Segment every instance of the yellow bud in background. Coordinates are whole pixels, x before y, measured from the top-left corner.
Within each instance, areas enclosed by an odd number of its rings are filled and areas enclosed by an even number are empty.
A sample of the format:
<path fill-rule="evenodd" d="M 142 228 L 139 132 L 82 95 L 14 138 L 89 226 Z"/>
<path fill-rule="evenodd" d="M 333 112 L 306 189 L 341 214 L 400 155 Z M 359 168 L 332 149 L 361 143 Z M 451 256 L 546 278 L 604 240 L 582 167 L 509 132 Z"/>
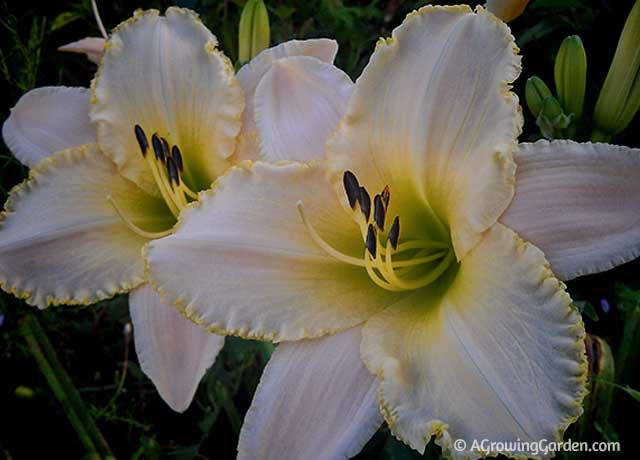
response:
<path fill-rule="evenodd" d="M 529 2 L 529 0 L 487 0 L 485 6 L 487 9 L 503 21 L 508 22 L 520 16 Z"/>
<path fill-rule="evenodd" d="M 239 29 L 239 62 L 242 64 L 249 61 L 260 52 L 269 47 L 270 37 L 270 29 L 268 13 L 267 9 L 263 0 L 248 0 L 243 9 L 240 20 Z"/>
<path fill-rule="evenodd" d="M 565 38 L 560 48 L 556 58 L 554 70 L 554 76 L 558 99 L 566 114 L 573 114 L 574 120 L 578 120 L 582 117 L 586 87 L 587 69 L 587 59 L 585 49 L 579 36 L 576 35 Z"/>
<path fill-rule="evenodd" d="M 593 141 L 607 141 L 624 130 L 630 123 L 640 107 L 640 0 L 636 0 L 623 29 L 613 60 L 596 104 L 593 120 L 594 130 L 591 137 Z"/>
<path fill-rule="evenodd" d="M 31 388 L 21 385 L 17 387 L 16 387 L 14 392 L 16 396 L 22 399 L 32 399 L 34 396 L 34 392 Z"/>

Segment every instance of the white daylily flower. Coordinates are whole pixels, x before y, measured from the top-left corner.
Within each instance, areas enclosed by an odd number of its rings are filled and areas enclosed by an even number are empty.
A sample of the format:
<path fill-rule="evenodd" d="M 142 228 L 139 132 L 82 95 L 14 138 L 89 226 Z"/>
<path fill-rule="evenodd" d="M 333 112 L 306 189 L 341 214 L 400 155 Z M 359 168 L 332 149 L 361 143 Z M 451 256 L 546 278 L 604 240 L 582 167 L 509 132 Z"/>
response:
<path fill-rule="evenodd" d="M 341 82 L 345 75 L 331 64 L 338 45 L 329 39 L 289 42 L 263 52 L 242 71 L 239 85 L 229 61 L 216 47 L 216 39 L 191 11 L 170 7 L 163 17 L 156 11 L 141 12 L 117 28 L 107 42 L 104 58 L 91 92 L 82 88 L 40 88 L 23 95 L 3 127 L 3 137 L 15 156 L 32 169 L 29 180 L 13 189 L 6 206 L 0 233 L 0 284 L 6 290 L 41 308 L 54 304 L 88 304 L 118 293 L 130 292 L 130 310 L 135 329 L 135 345 L 143 371 L 152 379 L 162 397 L 177 412 L 188 408 L 201 378 L 222 347 L 224 338 L 201 329 L 163 301 L 144 276 L 143 248 L 151 239 L 171 233 L 183 209 L 241 157 L 235 150 L 242 122 L 245 95 L 248 101 L 274 98 L 268 93 L 281 86 L 276 79 L 287 78 L 273 63 L 299 73 L 301 81 L 317 82 L 329 77 L 332 91 L 310 102 L 322 107 L 332 102 L 334 80 Z M 342 112 L 329 121 L 323 114 L 319 122 L 327 132 L 335 127 Z M 293 59 L 290 69 L 285 61 L 294 55 L 312 62 L 301 65 Z M 257 158 L 257 152 L 245 152 L 245 157 Z M 306 123 L 318 124 L 318 120 L 310 117 Z M 263 78 L 270 83 L 260 89 Z"/>
<path fill-rule="evenodd" d="M 161 284 L 164 294 L 194 320 L 214 331 L 280 342 L 259 385 L 240 437 L 239 459 L 294 459 L 308 458 L 345 459 L 359 452 L 384 417 L 394 435 L 421 452 L 433 435 L 449 457 L 476 458 L 481 453 L 471 450 L 473 440 L 532 441 L 560 439 L 568 425 L 581 414 L 586 375 L 583 323 L 558 277 L 565 279 L 606 269 L 640 255 L 640 150 L 609 145 L 566 142 L 516 144 L 522 125 L 521 107 L 509 87 L 520 73 L 520 59 L 508 28 L 481 8 L 428 6 L 410 15 L 389 40 L 381 40 L 353 90 L 346 113 L 328 143 L 326 160 L 274 165 L 259 162 L 232 169 L 198 205 L 186 211 L 174 235 L 151 242 L 147 254 L 151 277 Z M 452 444 L 457 437 L 466 441 L 467 451 L 455 452 Z M 506 454 L 528 456 L 532 452 L 520 451 Z"/>

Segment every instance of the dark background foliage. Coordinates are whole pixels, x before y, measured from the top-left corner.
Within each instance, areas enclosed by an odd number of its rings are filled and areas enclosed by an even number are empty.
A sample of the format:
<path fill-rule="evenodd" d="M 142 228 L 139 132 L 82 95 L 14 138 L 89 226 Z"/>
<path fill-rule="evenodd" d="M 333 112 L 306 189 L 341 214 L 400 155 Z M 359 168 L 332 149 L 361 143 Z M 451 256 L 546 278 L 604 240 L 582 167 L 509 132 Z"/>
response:
<path fill-rule="evenodd" d="M 221 356 L 205 378 L 190 409 L 181 415 L 171 412 L 138 367 L 131 336 L 126 327 L 129 321 L 126 297 L 121 296 L 90 307 L 58 307 L 39 312 L 2 291 L 0 301 L 0 459 L 63 458 L 83 458 L 87 455 L 63 408 L 51 390 L 25 342 L 20 324 L 29 315 L 36 316 L 114 454 L 119 458 L 234 459 L 239 428 L 268 355 L 268 348 L 259 343 L 229 338 Z M 25 91 L 40 85 L 88 86 L 97 67 L 82 56 L 55 51 L 58 46 L 88 36 L 99 36 L 88 0 L 0 1 L 0 119 L 6 119 L 11 108 Z M 578 33 L 584 41 L 589 61 L 586 113 L 591 113 L 632 0 L 533 0 L 524 15 L 510 24 L 524 58 L 522 75 L 515 87 L 522 100 L 525 79 L 536 73 L 550 85 L 553 81 L 553 60 L 563 37 Z M 335 37 L 341 46 L 336 63 L 355 79 L 364 67 L 378 37 L 389 35 L 408 12 L 426 3 L 422 1 L 380 0 L 371 2 L 339 0 L 268 0 L 273 44 L 293 38 Z M 635 262 L 606 273 L 570 282 L 569 290 L 575 300 L 588 303 L 587 330 L 608 340 L 615 353 L 632 342 L 634 332 L 627 313 L 640 308 L 639 262 Z M 620 454 L 600 454 L 592 458 L 633 458 L 637 423 L 629 423 L 639 406 L 637 401 L 623 391 L 615 390 L 611 416 L 596 423 L 588 421 L 588 440 L 619 439 L 623 450 Z M 176 3 L 196 10 L 221 42 L 222 49 L 235 61 L 237 57 L 237 26 L 243 1 L 183 0 Z M 423 458 L 391 437 L 386 427 L 380 430 L 357 459 L 401 460 Z M 130 16 L 135 8 L 164 8 L 175 2 L 144 0 L 100 1 L 102 18 L 108 30 Z M 26 177 L 27 172 L 0 142 L 0 203 L 5 201 L 8 191 Z M 640 147 L 640 122 L 639 116 L 615 143 Z M 619 372 L 617 383 L 638 388 L 637 358 Z M 525 141 L 539 138 L 535 122 L 526 110 Z M 439 449 L 430 444 L 424 458 L 439 459 Z M 574 458 L 589 458 L 585 453 Z"/>

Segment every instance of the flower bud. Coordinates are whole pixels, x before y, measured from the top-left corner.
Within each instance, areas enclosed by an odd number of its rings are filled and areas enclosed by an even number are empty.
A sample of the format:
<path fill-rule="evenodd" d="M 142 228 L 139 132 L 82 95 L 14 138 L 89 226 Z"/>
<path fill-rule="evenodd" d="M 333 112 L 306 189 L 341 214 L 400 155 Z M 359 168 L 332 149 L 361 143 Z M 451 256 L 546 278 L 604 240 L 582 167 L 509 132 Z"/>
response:
<path fill-rule="evenodd" d="M 103 38 L 93 37 L 86 37 L 86 38 L 58 47 L 58 51 L 81 53 L 85 54 L 89 60 L 97 64 L 99 64 L 104 54 L 105 42 L 107 41 Z"/>
<path fill-rule="evenodd" d="M 548 139 L 558 139 L 566 137 L 563 131 L 570 126 L 572 116 L 565 115 L 559 102 L 552 96 L 547 96 L 542 102 L 542 107 L 536 121 L 536 123 L 544 137 Z"/>
<path fill-rule="evenodd" d="M 268 48 L 270 40 L 270 29 L 268 12 L 263 0 L 248 0 L 243 9 L 240 20 L 239 29 L 239 61 L 241 64 L 249 61 L 264 49 Z"/>
<path fill-rule="evenodd" d="M 638 50 L 640 43 L 640 0 L 636 0 L 623 29 L 613 60 L 596 104 L 593 121 L 594 131 L 591 137 L 593 141 L 608 141 L 627 127 L 640 107 L 640 54 Z"/>
<path fill-rule="evenodd" d="M 573 114 L 576 121 L 582 117 L 586 85 L 587 61 L 585 50 L 581 40 L 579 36 L 575 35 L 565 38 L 556 57 L 554 71 L 555 82 L 558 99 L 566 114 Z"/>
<path fill-rule="evenodd" d="M 547 85 L 538 76 L 532 76 L 527 81 L 525 87 L 525 97 L 527 105 L 530 111 L 535 118 L 539 116 L 545 98 L 552 96 L 551 92 Z"/>

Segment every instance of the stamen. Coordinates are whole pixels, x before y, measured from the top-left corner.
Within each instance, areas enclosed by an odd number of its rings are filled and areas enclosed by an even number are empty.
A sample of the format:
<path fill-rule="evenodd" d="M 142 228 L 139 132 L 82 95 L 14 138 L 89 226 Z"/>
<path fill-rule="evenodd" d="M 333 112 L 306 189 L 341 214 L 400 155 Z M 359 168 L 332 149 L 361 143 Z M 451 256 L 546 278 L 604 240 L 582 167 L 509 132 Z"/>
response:
<path fill-rule="evenodd" d="M 430 285 L 443 275 L 455 260 L 454 250 L 446 242 L 423 239 L 415 239 L 399 244 L 400 228 L 399 216 L 395 217 L 389 229 L 385 243 L 379 241 L 379 232 L 383 233 L 390 200 L 390 191 L 387 185 L 379 194 L 375 195 L 373 201 L 373 217 L 371 198 L 366 188 L 360 185 L 355 175 L 350 170 L 343 173 L 343 184 L 350 206 L 355 210 L 358 205 L 364 217 L 363 221 L 357 213 L 354 217 L 359 226 L 364 240 L 365 249 L 363 259 L 358 259 L 338 251 L 326 242 L 311 225 L 305 215 L 302 202 L 298 200 L 297 207 L 303 222 L 312 240 L 329 255 L 336 259 L 351 265 L 365 268 L 372 281 L 381 288 L 394 292 L 417 289 Z M 393 261 L 393 256 L 398 256 L 400 260 Z"/>
<path fill-rule="evenodd" d="M 355 175 L 350 171 L 346 171 L 343 176 L 343 183 L 348 199 L 351 208 L 355 210 L 356 203 L 360 200 L 360 186 L 358 181 Z"/>
<path fill-rule="evenodd" d="M 134 223 L 128 218 L 124 214 L 111 195 L 106 195 L 106 198 L 114 208 L 117 214 L 130 230 L 142 237 L 150 239 L 155 239 L 164 237 L 169 235 L 173 233 L 173 228 L 160 232 L 151 232 L 143 230 Z"/>
<path fill-rule="evenodd" d="M 390 229 L 388 235 L 388 241 L 393 248 L 395 250 L 396 250 L 398 245 L 399 231 L 400 231 L 399 216 L 396 216 Z"/>
<path fill-rule="evenodd" d="M 403 289 L 412 290 L 427 286 L 437 280 L 449 267 L 453 261 L 453 252 L 450 248 L 444 257 L 434 269 L 430 270 L 427 274 L 420 278 L 412 280 L 404 280 L 398 277 L 394 269 L 394 264 L 392 264 L 391 246 L 387 246 L 386 249 L 385 265 L 386 265 L 385 276 L 392 285 L 399 287 Z M 433 256 L 425 258 L 430 262 L 437 260 L 438 259 Z"/>
<path fill-rule="evenodd" d="M 171 187 L 165 178 L 162 172 L 158 168 L 158 163 L 150 156 L 146 156 L 147 163 L 152 173 L 154 180 L 158 187 L 163 198 L 173 215 L 177 218 L 179 214 L 179 210 L 177 205 L 171 194 Z M 153 140 L 158 138 L 156 137 L 152 137 L 152 143 L 156 152 L 156 159 L 157 157 L 157 151 L 155 148 L 158 143 Z"/>
<path fill-rule="evenodd" d="M 428 273 L 424 277 L 408 282 L 404 282 L 402 286 L 406 289 L 417 289 L 431 284 L 437 280 L 449 267 L 455 258 L 453 250 L 449 250 L 447 254 L 435 268 Z"/>
<path fill-rule="evenodd" d="M 375 229 L 372 224 L 369 224 L 365 241 L 365 245 L 370 254 L 375 258 L 376 257 L 377 241 L 377 234 Z"/>
<path fill-rule="evenodd" d="M 385 215 L 385 207 L 381 195 L 376 195 L 374 198 L 374 221 L 376 225 L 380 231 L 384 231 Z"/>
<path fill-rule="evenodd" d="M 410 250 L 419 249 L 435 249 L 433 248 L 442 249 L 447 249 L 450 247 L 446 243 L 430 240 L 418 240 L 414 241 L 411 241 L 399 244 L 396 251 L 398 253 Z"/>
<path fill-rule="evenodd" d="M 149 149 L 149 143 L 143 129 L 140 125 L 135 125 L 134 133 L 153 176 L 155 182 L 166 204 L 169 208 L 174 216 L 177 218 L 180 212 L 188 203 L 188 199 L 196 200 L 199 196 L 187 186 L 182 179 L 182 175 L 185 166 L 183 157 L 179 147 L 175 145 L 171 147 L 167 139 L 155 133 L 151 136 L 151 143 L 154 152 L 154 156 L 147 156 L 146 153 Z"/>
<path fill-rule="evenodd" d="M 143 156 L 145 158 L 149 147 L 148 141 L 146 135 L 144 131 L 140 125 L 136 124 L 134 128 L 135 135 Z"/>
<path fill-rule="evenodd" d="M 163 137 L 160 138 L 160 139 L 162 143 L 163 153 L 164 153 L 164 157 L 167 158 L 171 156 L 171 152 L 168 141 Z"/>
<path fill-rule="evenodd" d="M 175 181 L 176 186 L 180 186 L 180 180 L 177 167 L 173 158 L 172 157 L 168 157 L 166 162 L 167 172 L 169 180 L 170 185 L 171 184 Z"/>
<path fill-rule="evenodd" d="M 384 289 L 395 292 L 399 292 L 403 290 L 403 289 L 394 286 L 387 281 L 379 277 L 375 271 L 373 267 L 373 261 L 370 257 L 366 248 L 364 256 L 366 263 L 366 270 L 369 276 L 375 284 Z"/>
<path fill-rule="evenodd" d="M 159 161 L 163 162 L 165 158 L 163 146 L 161 141 L 159 137 L 155 132 L 152 137 L 152 144 L 155 154 L 156 159 Z"/>
<path fill-rule="evenodd" d="M 390 193 L 388 185 L 387 186 L 386 185 L 381 193 L 382 200 L 385 207 L 385 211 L 388 208 L 390 199 Z"/>
<path fill-rule="evenodd" d="M 184 170 L 184 168 L 182 156 L 180 150 L 177 145 L 173 145 L 171 152 L 171 155 L 176 164 L 178 171 L 182 174 Z"/>
<path fill-rule="evenodd" d="M 366 263 L 362 260 L 345 254 L 335 249 L 323 240 L 312 225 L 308 221 L 305 214 L 302 201 L 298 201 L 296 204 L 298 211 L 305 226 L 310 236 L 316 244 L 328 254 L 336 259 L 351 265 L 362 267 L 366 267 Z"/>
<path fill-rule="evenodd" d="M 370 255 L 369 247 L 365 247 L 365 256 L 364 260 L 353 257 L 338 251 L 326 242 L 322 238 L 306 218 L 306 214 L 304 210 L 304 206 L 302 201 L 298 201 L 296 205 L 304 225 L 313 241 L 330 256 L 347 264 L 367 268 L 368 273 L 371 269 L 370 275 L 375 276 L 384 284 L 385 289 L 390 288 L 393 290 L 403 290 L 394 288 L 375 274 L 374 267 L 379 270 L 387 278 L 384 260 L 370 260 L 369 253 Z M 398 268 L 405 270 L 410 267 L 432 262 L 439 259 L 446 254 L 446 251 L 439 251 L 428 256 L 392 262 L 390 264 L 391 270 Z M 368 225 L 374 233 L 370 244 L 378 245 L 374 226 Z M 391 251 L 389 246 L 386 251 Z"/>
<path fill-rule="evenodd" d="M 368 222 L 370 217 L 371 207 L 371 202 L 370 195 L 364 187 L 360 187 L 360 195 L 359 199 L 361 210 L 365 218 L 365 221 Z"/>
<path fill-rule="evenodd" d="M 182 191 L 188 196 L 192 199 L 197 200 L 198 198 L 198 194 L 194 192 L 189 188 L 186 185 L 184 181 L 182 181 L 180 185 L 180 190 Z"/>

